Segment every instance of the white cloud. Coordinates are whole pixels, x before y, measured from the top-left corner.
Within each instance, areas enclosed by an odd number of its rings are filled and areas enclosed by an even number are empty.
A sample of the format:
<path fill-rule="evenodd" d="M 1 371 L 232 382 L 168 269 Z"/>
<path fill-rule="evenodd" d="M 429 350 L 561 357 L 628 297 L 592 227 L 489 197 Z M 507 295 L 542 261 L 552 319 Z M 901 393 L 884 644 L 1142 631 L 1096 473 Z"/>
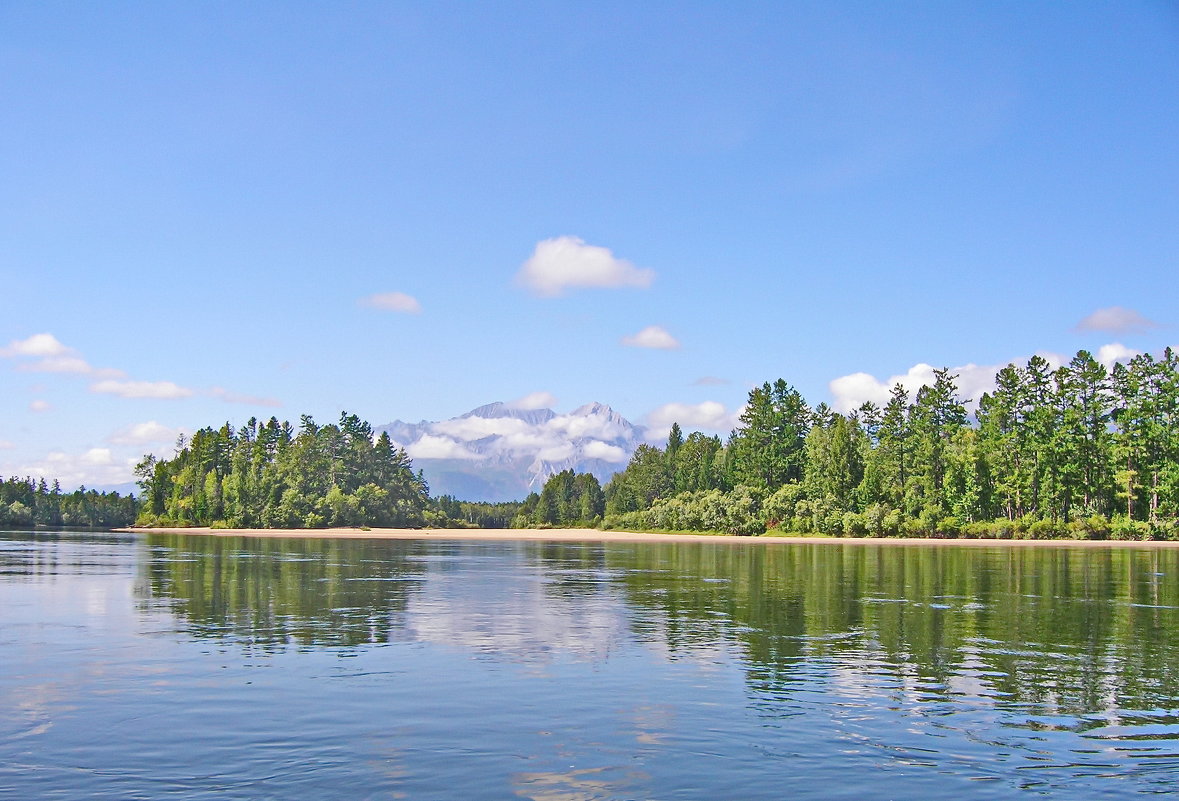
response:
<path fill-rule="evenodd" d="M 535 410 L 539 409 L 550 408 L 556 405 L 558 400 L 555 396 L 548 392 L 542 391 L 537 391 L 510 402 L 507 405 L 512 408 L 522 410 Z"/>
<path fill-rule="evenodd" d="M 42 358 L 37 361 L 21 365 L 18 369 L 27 372 L 61 373 L 68 374 L 85 375 L 100 378 L 122 378 L 127 375 L 123 371 L 112 368 L 95 368 L 83 359 L 77 356 L 58 356 Z"/>
<path fill-rule="evenodd" d="M 698 404 L 669 403 L 659 407 L 647 415 L 647 438 L 653 440 L 661 440 L 666 438 L 673 423 L 677 423 L 686 431 L 700 430 L 722 432 L 728 432 L 736 426 L 739 412 L 730 413 L 721 403 L 713 401 L 706 401 Z"/>
<path fill-rule="evenodd" d="M 882 406 L 888 401 L 891 384 L 879 381 L 873 376 L 865 372 L 858 372 L 834 379 L 829 382 L 829 391 L 833 399 L 833 406 L 837 411 L 846 412 L 856 409 L 865 402 L 871 402 L 878 406 Z"/>
<path fill-rule="evenodd" d="M 143 445 L 164 443 L 169 444 L 174 443 L 179 435 L 189 433 L 187 429 L 180 427 L 173 428 L 165 426 L 155 421 L 149 421 L 126 426 L 114 432 L 107 438 L 108 442 L 118 445 Z"/>
<path fill-rule="evenodd" d="M 35 399 L 29 405 L 29 410 L 36 413 L 40 413 L 48 411 L 53 407 L 48 402 L 42 399 Z"/>
<path fill-rule="evenodd" d="M 918 363 L 903 374 L 894 375 L 882 381 L 867 373 L 860 372 L 837 378 L 828 383 L 833 402 L 832 406 L 837 412 L 847 413 L 855 410 L 867 400 L 881 407 L 888 402 L 892 387 L 899 383 L 907 389 L 912 398 L 920 387 L 933 385 L 935 378 L 935 367 L 925 363 Z M 950 368 L 950 373 L 958 376 L 955 380 L 959 396 L 966 401 L 968 406 L 975 404 L 983 393 L 993 390 L 995 374 L 1005 365 L 982 366 L 971 363 Z M 1059 365 L 1059 357 L 1049 353 L 1053 358 L 1048 362 Z"/>
<path fill-rule="evenodd" d="M 723 386 L 732 383 L 728 380 L 723 378 L 712 376 L 702 376 L 693 382 L 693 386 Z"/>
<path fill-rule="evenodd" d="M 1158 327 L 1157 323 L 1143 316 L 1134 310 L 1119 306 L 1114 306 L 1098 309 L 1080 321 L 1076 327 L 1077 331 L 1097 331 L 1116 334 L 1127 333 L 1139 333 Z"/>
<path fill-rule="evenodd" d="M 8 440 L 0 440 L 0 450 L 4 450 L 13 449 L 16 447 L 14 443 Z"/>
<path fill-rule="evenodd" d="M 408 314 L 419 314 L 422 310 L 419 301 L 410 295 L 400 292 L 377 293 L 362 299 L 360 303 L 365 306 L 382 310 Z"/>
<path fill-rule="evenodd" d="M 557 443 L 541 449 L 537 454 L 537 460 L 552 462 L 558 462 L 567 460 L 574 456 L 576 451 L 574 445 L 568 442 Z"/>
<path fill-rule="evenodd" d="M 935 369 L 929 364 L 919 363 L 903 374 L 894 375 L 885 380 L 880 380 L 865 372 L 859 372 L 837 378 L 828 383 L 833 409 L 843 413 L 851 412 L 868 400 L 882 407 L 889 399 L 892 387 L 898 383 L 908 389 L 911 401 L 920 387 L 933 385 Z M 957 376 L 955 380 L 959 396 L 968 408 L 973 408 L 983 394 L 994 391 L 996 374 L 1009 364 L 1024 365 L 1029 361 L 1025 356 L 995 365 L 979 365 L 972 363 L 950 368 L 950 373 Z M 1095 358 L 1109 368 L 1117 361 L 1125 361 L 1139 353 L 1116 343 L 1100 347 Z M 1044 359 L 1053 371 L 1070 360 L 1053 352 L 1039 351 L 1035 355 Z"/>
<path fill-rule="evenodd" d="M 13 340 L 7 347 L 0 349 L 0 357 L 51 357 L 68 355 L 74 353 L 73 349 L 66 346 L 49 333 L 35 334 L 24 340 Z"/>
<path fill-rule="evenodd" d="M 633 335 L 622 338 L 621 343 L 626 346 L 643 348 L 671 350 L 680 348 L 680 343 L 670 333 L 660 326 L 651 325 Z"/>
<path fill-rule="evenodd" d="M 432 432 L 460 441 L 472 441 L 495 435 L 509 435 L 522 433 L 530 428 L 529 424 L 523 420 L 507 417 L 488 418 L 474 416 L 456 418 L 435 423 L 431 427 Z"/>
<path fill-rule="evenodd" d="M 138 458 L 134 457 L 123 459 L 116 458 L 108 448 L 92 448 L 80 454 L 69 454 L 58 451 L 50 452 L 41 460 L 20 468 L 20 474 L 48 480 L 58 479 L 63 488 L 83 486 L 103 486 L 133 482 L 133 470 Z"/>
<path fill-rule="evenodd" d="M 586 458 L 597 459 L 611 463 L 621 463 L 627 461 L 627 455 L 626 451 L 619 447 L 611 444 L 595 440 L 585 444 L 582 450 L 583 454 Z"/>
<path fill-rule="evenodd" d="M 272 407 L 280 407 L 283 405 L 281 401 L 273 398 L 248 395 L 236 393 L 232 392 L 221 387 L 213 387 L 209 392 L 209 394 L 220 399 L 225 402 L 230 403 L 236 403 L 248 405 Z"/>
<path fill-rule="evenodd" d="M 111 380 L 98 381 L 90 386 L 90 392 L 102 394 L 111 394 L 125 398 L 143 398 L 172 399 L 188 397 L 194 394 L 193 390 L 178 385 L 169 381 L 159 381 L 155 382 L 127 380 Z"/>
<path fill-rule="evenodd" d="M 1128 348 L 1119 343 L 1111 343 L 1100 347 L 1094 357 L 1108 369 L 1112 369 L 1115 363 L 1122 362 L 1127 362 L 1142 353 L 1133 349 Z"/>
<path fill-rule="evenodd" d="M 604 440 L 612 440 L 627 436 L 627 431 L 620 418 L 602 414 L 571 414 L 557 416 L 544 423 L 544 430 L 552 435 L 566 439 L 589 438 Z"/>
<path fill-rule="evenodd" d="M 426 434 L 406 448 L 407 454 L 413 459 L 479 459 L 478 455 L 471 452 L 458 442 L 447 437 Z"/>
<path fill-rule="evenodd" d="M 589 288 L 648 287 L 656 276 L 652 269 L 639 268 L 628 261 L 616 258 L 608 248 L 591 245 L 574 236 L 560 236 L 537 243 L 533 254 L 523 265 L 517 275 L 517 282 L 539 295 L 549 297 L 562 295 L 568 288 Z"/>
<path fill-rule="evenodd" d="M 95 368 L 79 355 L 76 349 L 66 346 L 49 333 L 43 333 L 34 335 L 24 340 L 15 340 L 6 347 L 0 350 L 0 357 L 15 358 L 35 358 L 36 361 L 19 365 L 17 369 L 26 372 L 58 373 L 90 376 L 101 379 L 122 378 L 126 375 L 123 371 L 111 368 Z"/>

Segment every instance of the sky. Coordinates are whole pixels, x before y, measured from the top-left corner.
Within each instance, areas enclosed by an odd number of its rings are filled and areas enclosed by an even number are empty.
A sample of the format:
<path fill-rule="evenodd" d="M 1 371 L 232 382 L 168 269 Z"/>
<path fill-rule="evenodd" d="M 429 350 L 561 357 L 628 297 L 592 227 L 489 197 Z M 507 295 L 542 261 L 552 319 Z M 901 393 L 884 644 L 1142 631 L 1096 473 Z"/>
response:
<path fill-rule="evenodd" d="M 446 419 L 493 400 L 550 405 L 560 413 L 597 400 L 657 432 L 671 424 L 726 434 L 751 387 L 783 377 L 810 401 L 847 409 L 902 379 L 915 386 L 936 367 L 956 368 L 964 395 L 978 395 L 1000 366 L 1040 353 L 1066 360 L 1082 347 L 1111 361 L 1179 344 L 1179 6 L 1165 0 L 1061 3 L 612 3 L 10 2 L 0 4 L 0 475 L 60 477 L 64 487 L 123 485 L 144 452 L 170 457 L 177 433 L 252 417 L 330 421 L 346 410 L 374 423 Z"/>

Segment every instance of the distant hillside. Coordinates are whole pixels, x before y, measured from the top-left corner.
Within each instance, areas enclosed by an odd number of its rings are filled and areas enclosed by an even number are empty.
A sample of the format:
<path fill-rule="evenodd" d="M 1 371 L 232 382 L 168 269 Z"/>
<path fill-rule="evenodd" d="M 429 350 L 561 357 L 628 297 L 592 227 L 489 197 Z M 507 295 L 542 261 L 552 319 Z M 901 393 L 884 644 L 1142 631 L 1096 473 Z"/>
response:
<path fill-rule="evenodd" d="M 519 409 L 497 401 L 446 421 L 409 423 L 396 421 L 375 428 L 378 433 L 385 432 L 412 457 L 415 468 L 420 468 L 428 479 L 431 495 L 449 494 L 464 500 L 518 500 L 539 489 L 550 476 L 565 469 L 594 474 L 603 483 L 625 466 L 642 438 L 642 430 L 604 404 L 590 403 L 567 414 L 558 414 L 550 409 Z"/>

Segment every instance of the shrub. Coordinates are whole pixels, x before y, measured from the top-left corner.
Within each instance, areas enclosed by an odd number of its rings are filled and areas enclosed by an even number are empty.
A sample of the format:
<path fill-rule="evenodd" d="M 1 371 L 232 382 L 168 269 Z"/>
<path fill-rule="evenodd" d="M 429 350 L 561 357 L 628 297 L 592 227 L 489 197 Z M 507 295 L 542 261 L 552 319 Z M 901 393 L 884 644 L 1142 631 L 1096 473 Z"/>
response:
<path fill-rule="evenodd" d="M 998 524 L 984 521 L 975 521 L 966 523 L 962 526 L 960 534 L 963 538 L 978 539 L 993 539 L 997 538 L 997 530 Z"/>
<path fill-rule="evenodd" d="M 1138 521 L 1119 516 L 1112 520 L 1110 534 L 1112 539 L 1122 541 L 1141 541 L 1150 539 L 1151 533 L 1150 525 L 1143 521 Z"/>
<path fill-rule="evenodd" d="M 1068 533 L 1066 528 L 1057 522 L 1050 520 L 1037 520 L 1028 526 L 1025 533 L 1025 538 L 1033 540 L 1044 540 L 1057 539 L 1062 537 Z"/>
<path fill-rule="evenodd" d="M 864 537 L 868 535 L 869 531 L 868 522 L 865 515 L 852 512 L 845 512 L 842 517 L 842 529 L 844 534 L 854 537 Z"/>
<path fill-rule="evenodd" d="M 761 514 L 761 505 L 759 493 L 752 488 L 740 486 L 725 495 L 726 511 L 722 532 L 741 536 L 750 536 L 765 533 L 765 524 Z"/>
<path fill-rule="evenodd" d="M 955 516 L 948 516 L 938 521 L 935 528 L 936 532 L 936 536 L 944 538 L 957 538 L 961 536 L 962 528 L 962 524 Z"/>

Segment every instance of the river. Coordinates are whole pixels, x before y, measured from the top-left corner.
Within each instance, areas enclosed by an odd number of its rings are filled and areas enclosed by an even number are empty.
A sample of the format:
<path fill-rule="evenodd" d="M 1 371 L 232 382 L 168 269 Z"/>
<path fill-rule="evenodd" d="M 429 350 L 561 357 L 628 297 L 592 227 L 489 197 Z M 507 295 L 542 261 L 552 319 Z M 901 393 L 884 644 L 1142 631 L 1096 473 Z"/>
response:
<path fill-rule="evenodd" d="M 172 535 L 0 532 L 0 799 L 536 799 L 716 799 L 1113 798 L 1172 791 L 1179 776 L 1179 549 L 1117 548 L 900 546 L 881 544 L 578 543 L 231 538 Z"/>

